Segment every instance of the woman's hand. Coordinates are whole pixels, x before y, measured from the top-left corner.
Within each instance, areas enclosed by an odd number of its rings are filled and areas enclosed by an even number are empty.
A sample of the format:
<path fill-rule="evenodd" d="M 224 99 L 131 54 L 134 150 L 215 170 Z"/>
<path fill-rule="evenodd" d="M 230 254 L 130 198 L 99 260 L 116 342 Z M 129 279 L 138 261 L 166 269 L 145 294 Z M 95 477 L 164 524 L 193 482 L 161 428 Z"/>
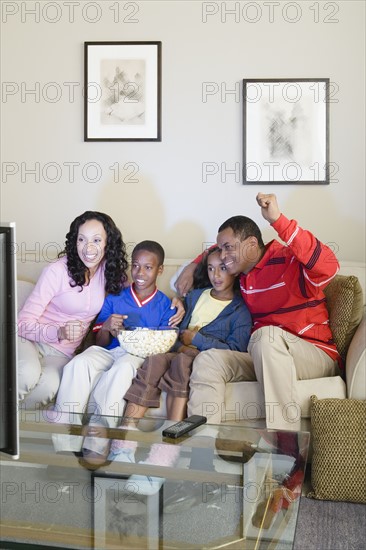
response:
<path fill-rule="evenodd" d="M 172 300 L 171 310 L 172 309 L 176 308 L 177 310 L 175 314 L 169 319 L 169 326 L 175 327 L 176 326 L 181 322 L 183 318 L 185 313 L 185 309 L 183 304 L 181 300 L 177 297 L 174 297 Z"/>
<path fill-rule="evenodd" d="M 74 321 L 69 321 L 63 326 L 58 329 L 58 341 L 66 340 L 72 342 L 76 341 L 84 336 L 86 328 L 83 322 L 78 320 L 72 320 Z"/>

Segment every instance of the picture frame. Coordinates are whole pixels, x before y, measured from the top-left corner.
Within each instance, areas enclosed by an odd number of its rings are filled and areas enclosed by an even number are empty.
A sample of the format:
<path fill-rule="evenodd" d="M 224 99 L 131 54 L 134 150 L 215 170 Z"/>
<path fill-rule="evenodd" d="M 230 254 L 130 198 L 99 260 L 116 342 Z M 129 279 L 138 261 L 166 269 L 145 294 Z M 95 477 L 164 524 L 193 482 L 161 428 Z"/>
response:
<path fill-rule="evenodd" d="M 133 481 L 127 476 L 103 472 L 93 472 L 92 477 L 93 501 L 93 513 L 92 521 L 94 536 L 94 549 L 103 550 L 115 550 L 123 548 L 136 548 L 150 550 L 160 549 L 161 529 L 162 491 L 149 495 L 141 494 Z"/>
<path fill-rule="evenodd" d="M 162 42 L 84 42 L 84 141 L 161 141 L 161 60 Z"/>
<path fill-rule="evenodd" d="M 243 79 L 243 184 L 307 184 L 330 184 L 329 141 L 329 121 L 330 85 L 329 78 L 308 78 L 298 79 Z"/>

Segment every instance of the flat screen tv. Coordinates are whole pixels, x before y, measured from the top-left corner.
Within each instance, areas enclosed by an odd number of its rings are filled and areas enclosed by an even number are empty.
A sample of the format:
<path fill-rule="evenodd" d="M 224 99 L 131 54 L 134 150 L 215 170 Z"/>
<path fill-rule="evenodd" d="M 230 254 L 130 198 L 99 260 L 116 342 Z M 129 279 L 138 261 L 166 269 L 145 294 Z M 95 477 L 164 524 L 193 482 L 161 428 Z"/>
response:
<path fill-rule="evenodd" d="M 0 351 L 0 451 L 8 454 L 18 459 L 19 451 L 18 393 L 17 380 L 17 324 L 16 249 L 15 223 L 0 222 Z"/>

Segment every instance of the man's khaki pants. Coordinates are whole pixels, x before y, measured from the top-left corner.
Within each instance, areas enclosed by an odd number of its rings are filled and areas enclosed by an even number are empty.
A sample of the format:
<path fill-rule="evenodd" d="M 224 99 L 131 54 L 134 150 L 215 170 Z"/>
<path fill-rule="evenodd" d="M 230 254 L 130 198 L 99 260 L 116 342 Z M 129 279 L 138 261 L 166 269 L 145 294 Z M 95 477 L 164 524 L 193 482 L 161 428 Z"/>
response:
<path fill-rule="evenodd" d="M 296 380 L 301 379 L 311 379 L 332 376 L 339 373 L 337 363 L 318 347 L 278 327 L 268 326 L 254 332 L 250 340 L 247 353 L 214 349 L 200 353 L 194 361 L 190 384 L 190 396 L 188 406 L 188 415 L 200 414 L 208 417 L 208 423 L 219 424 L 225 419 L 225 387 L 227 383 L 239 381 L 258 381 L 263 391 L 266 411 L 266 427 L 271 429 L 300 431 L 301 410 L 296 388 Z"/>

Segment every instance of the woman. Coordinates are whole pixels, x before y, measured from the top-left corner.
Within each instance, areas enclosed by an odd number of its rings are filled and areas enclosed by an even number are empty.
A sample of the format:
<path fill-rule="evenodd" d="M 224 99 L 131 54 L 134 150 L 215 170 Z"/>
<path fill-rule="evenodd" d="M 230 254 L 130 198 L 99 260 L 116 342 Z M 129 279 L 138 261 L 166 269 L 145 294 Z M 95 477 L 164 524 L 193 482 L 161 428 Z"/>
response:
<path fill-rule="evenodd" d="M 54 398 L 59 386 L 64 365 L 68 363 L 87 332 L 90 324 L 101 309 L 106 293 L 118 294 L 127 279 L 127 269 L 128 265 L 125 246 L 121 233 L 111 218 L 102 212 L 87 211 L 72 222 L 66 237 L 65 250 L 59 254 L 59 259 L 44 269 L 33 291 L 25 303 L 18 317 L 18 350 L 19 398 L 25 408 L 33 408 L 38 404 L 45 405 Z"/>

